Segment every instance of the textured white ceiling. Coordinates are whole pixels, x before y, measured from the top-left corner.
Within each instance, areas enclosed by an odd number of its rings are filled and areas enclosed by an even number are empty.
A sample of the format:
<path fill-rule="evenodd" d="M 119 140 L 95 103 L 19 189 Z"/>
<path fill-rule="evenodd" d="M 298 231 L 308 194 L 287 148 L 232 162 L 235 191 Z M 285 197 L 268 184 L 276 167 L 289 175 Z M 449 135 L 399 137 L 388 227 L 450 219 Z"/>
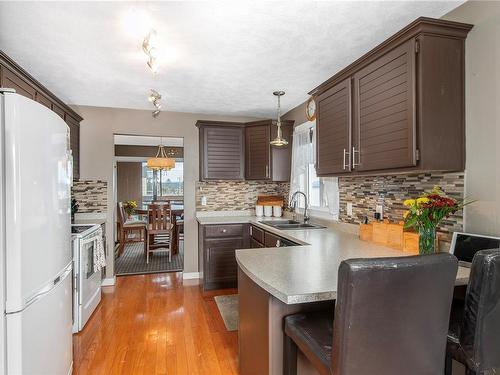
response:
<path fill-rule="evenodd" d="M 153 106 L 146 99 L 151 87 L 163 94 L 163 109 L 172 111 L 266 117 L 275 115 L 276 99 L 271 93 L 278 88 L 287 91 L 281 102 L 285 112 L 307 99 L 307 92 L 419 16 L 440 17 L 464 1 L 331 1 L 321 2 L 299 1 L 257 1 L 249 2 L 231 1 L 177 2 L 0 2 L 0 47 L 62 99 L 71 104 L 149 109 Z M 156 28 L 160 41 L 160 73 L 154 77 L 147 68 L 141 48 L 142 37 L 145 33 L 144 24 Z"/>

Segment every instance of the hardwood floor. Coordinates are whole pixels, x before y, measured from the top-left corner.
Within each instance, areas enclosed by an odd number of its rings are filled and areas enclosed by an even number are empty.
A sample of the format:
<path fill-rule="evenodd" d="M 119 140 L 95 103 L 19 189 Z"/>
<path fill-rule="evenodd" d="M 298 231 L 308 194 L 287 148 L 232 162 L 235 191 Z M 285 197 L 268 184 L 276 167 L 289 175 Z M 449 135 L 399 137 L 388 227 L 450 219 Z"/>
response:
<path fill-rule="evenodd" d="M 148 374 L 191 375 L 227 375 L 238 374 L 238 365 L 237 361 L 238 345 L 237 332 L 227 332 L 213 299 L 215 295 L 236 293 L 236 289 L 203 293 L 196 281 L 183 281 L 180 273 L 118 277 L 116 286 L 103 288 L 103 299 L 83 331 L 74 336 L 74 375 Z"/>

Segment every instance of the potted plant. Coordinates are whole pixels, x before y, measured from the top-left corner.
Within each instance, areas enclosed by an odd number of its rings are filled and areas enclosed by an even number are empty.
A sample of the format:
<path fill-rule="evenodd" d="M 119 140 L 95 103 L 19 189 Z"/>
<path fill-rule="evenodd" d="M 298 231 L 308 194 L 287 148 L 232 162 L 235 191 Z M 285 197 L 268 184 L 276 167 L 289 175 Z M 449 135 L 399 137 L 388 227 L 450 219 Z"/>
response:
<path fill-rule="evenodd" d="M 472 201 L 458 200 L 448 197 L 439 186 L 435 186 L 431 192 L 427 192 L 415 199 L 408 199 L 404 201 L 404 205 L 409 209 L 404 214 L 404 227 L 415 229 L 419 234 L 419 254 L 430 254 L 436 252 L 436 228 L 442 219 L 460 210 L 466 205 L 472 203 Z"/>
<path fill-rule="evenodd" d="M 125 211 L 128 217 L 129 220 L 134 213 L 135 213 L 135 209 L 137 208 L 137 202 L 133 200 L 129 200 L 131 201 L 125 201 L 123 204 L 124 211 Z"/>

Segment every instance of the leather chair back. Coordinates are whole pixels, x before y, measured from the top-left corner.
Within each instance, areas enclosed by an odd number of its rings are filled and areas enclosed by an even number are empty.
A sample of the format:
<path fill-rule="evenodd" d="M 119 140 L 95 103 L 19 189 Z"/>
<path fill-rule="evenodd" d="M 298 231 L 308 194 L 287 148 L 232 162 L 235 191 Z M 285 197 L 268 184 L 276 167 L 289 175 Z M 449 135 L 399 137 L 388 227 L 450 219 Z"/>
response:
<path fill-rule="evenodd" d="M 450 254 L 434 254 L 434 255 L 393 258 L 367 259 L 355 259 L 342 262 L 339 268 L 339 280 L 334 325 L 332 365 L 334 375 L 380 374 L 389 375 L 441 375 L 444 371 L 446 344 L 450 311 L 458 264 L 457 258 Z"/>
<path fill-rule="evenodd" d="M 472 264 L 470 279 L 467 289 L 465 300 L 464 314 L 460 334 L 460 344 L 466 355 L 468 361 L 472 361 L 479 372 L 495 369 L 500 369 L 500 249 L 478 251 L 475 255 Z"/>

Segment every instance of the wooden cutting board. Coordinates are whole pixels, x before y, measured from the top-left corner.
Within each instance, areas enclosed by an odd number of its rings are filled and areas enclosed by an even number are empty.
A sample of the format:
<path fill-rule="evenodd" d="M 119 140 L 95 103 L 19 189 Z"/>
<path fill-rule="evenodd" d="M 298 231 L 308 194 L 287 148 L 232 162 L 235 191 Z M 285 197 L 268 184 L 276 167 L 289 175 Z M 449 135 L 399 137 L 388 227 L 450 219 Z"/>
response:
<path fill-rule="evenodd" d="M 278 206 L 282 207 L 284 203 L 284 199 L 283 196 L 277 195 L 259 195 L 257 199 L 257 205 L 268 206 Z"/>

